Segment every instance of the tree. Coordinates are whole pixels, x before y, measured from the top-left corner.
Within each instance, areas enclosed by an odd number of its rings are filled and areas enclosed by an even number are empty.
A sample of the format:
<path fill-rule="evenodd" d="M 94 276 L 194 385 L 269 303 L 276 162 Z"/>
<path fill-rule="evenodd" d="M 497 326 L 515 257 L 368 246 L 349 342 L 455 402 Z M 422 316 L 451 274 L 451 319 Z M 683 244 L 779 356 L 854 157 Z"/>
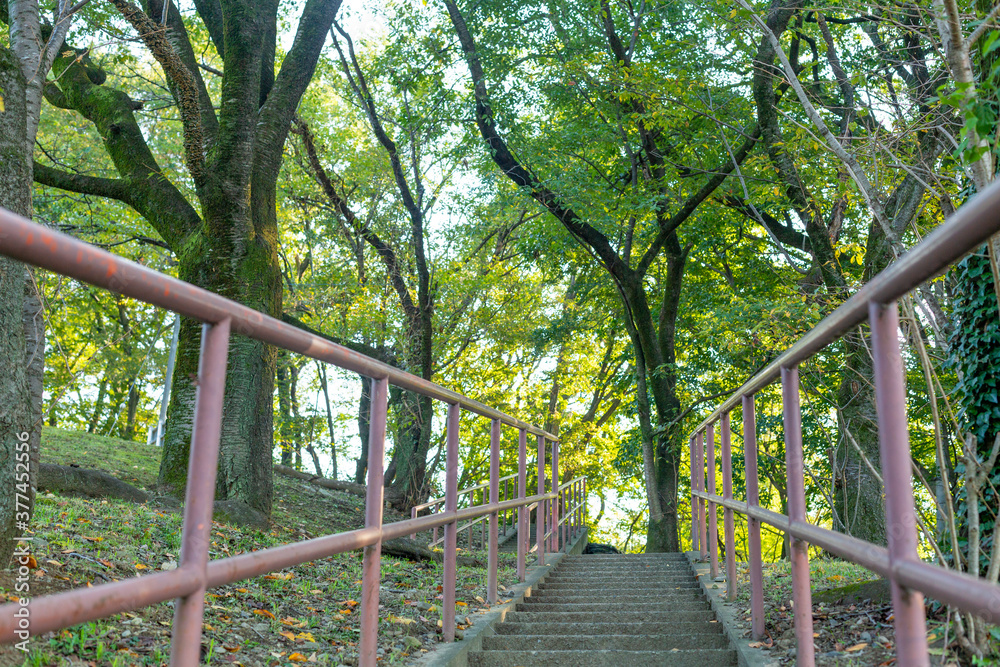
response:
<path fill-rule="evenodd" d="M 683 187 L 692 170 L 677 163 L 691 157 L 670 141 L 647 86 L 656 77 L 650 70 L 655 45 L 645 36 L 652 31 L 644 22 L 660 26 L 665 19 L 654 11 L 628 9 L 630 15 L 620 20 L 631 25 L 632 39 L 622 41 L 610 2 L 585 8 L 553 3 L 545 8 L 560 56 L 576 67 L 566 67 L 566 83 L 575 113 L 585 113 L 589 121 L 602 129 L 603 150 L 581 160 L 597 173 L 603 192 L 591 190 L 588 203 L 567 184 L 550 186 L 554 180 L 519 161 L 500 132 L 481 57 L 465 16 L 454 1 L 444 2 L 464 53 L 472 80 L 477 126 L 492 159 L 503 174 L 558 220 L 572 239 L 584 246 L 606 273 L 624 307 L 624 323 L 632 344 L 645 481 L 649 510 L 646 548 L 650 551 L 679 551 L 677 497 L 682 441 L 676 367 L 676 328 L 685 269 L 694 241 L 682 242 L 679 230 L 748 155 L 757 138 L 754 126 L 743 129 L 743 141 L 723 163 L 699 168 L 707 175 L 694 190 Z M 599 59 L 604 79 L 588 74 L 586 66 L 571 61 L 578 52 Z M 629 202 L 607 220 L 591 208 L 596 201 Z M 657 291 L 651 295 L 647 286 L 654 265 L 658 276 Z M 579 39 L 562 25 L 571 20 L 582 35 Z"/>
<path fill-rule="evenodd" d="M 32 269 L 6 258 L 0 258 L 0 272 L 3 281 L 0 299 L 0 339 L 4 340 L 4 356 L 16 366 L 3 380 L 0 401 L 0 484 L 10 484 L 18 493 L 6 492 L 0 504 L 0 565 L 6 565 L 14 546 L 13 539 L 21 533 L 19 516 L 30 516 L 33 508 L 40 449 L 44 368 L 45 323 Z M 39 124 L 43 86 L 54 59 L 61 48 L 73 14 L 81 7 L 60 1 L 53 13 L 53 24 L 44 24 L 37 0 L 12 0 L 0 6 L 0 21 L 8 25 L 10 48 L 0 45 L 0 168 L 0 206 L 28 218 L 32 217 L 32 196 L 31 179 L 35 139 Z M 22 441 L 27 443 L 29 458 L 27 485 L 18 486 L 17 465 Z"/>
<path fill-rule="evenodd" d="M 197 0 L 197 17 L 209 37 L 220 67 L 206 66 L 220 77 L 218 87 L 206 85 L 192 38 L 195 17 L 184 18 L 176 3 L 147 0 L 140 8 L 125 0 L 114 0 L 114 6 L 138 34 L 162 70 L 183 128 L 185 174 L 172 179 L 155 156 L 137 114 L 143 107 L 123 90 L 110 85 L 107 73 L 82 49 L 63 49 L 54 67 L 58 77 L 45 88 L 46 99 L 54 106 L 76 112 L 92 123 L 119 177 L 105 178 L 36 165 L 34 180 L 48 186 L 124 202 L 144 217 L 178 258 L 178 277 L 279 319 L 282 314 L 282 287 L 277 251 L 276 187 L 284 144 L 296 106 L 311 79 L 329 28 L 340 5 L 339 0 L 306 0 L 290 50 L 280 58 L 277 42 L 279 3 L 241 0 Z M 216 492 L 218 498 L 237 498 L 267 515 L 271 508 L 272 403 L 276 355 L 274 349 L 237 333 L 231 340 Z M 183 320 L 159 482 L 179 493 L 185 486 L 194 406 L 200 335 L 199 323 Z"/>

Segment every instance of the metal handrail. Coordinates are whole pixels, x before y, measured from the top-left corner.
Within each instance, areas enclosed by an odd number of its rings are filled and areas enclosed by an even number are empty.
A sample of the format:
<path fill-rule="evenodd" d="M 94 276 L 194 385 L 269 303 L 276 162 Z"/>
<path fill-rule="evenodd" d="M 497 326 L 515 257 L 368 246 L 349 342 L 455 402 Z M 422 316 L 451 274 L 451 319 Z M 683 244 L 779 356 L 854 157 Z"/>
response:
<path fill-rule="evenodd" d="M 44 227 L 0 207 L 0 254 L 163 308 L 208 324 L 218 324 L 229 318 L 235 333 L 322 361 L 376 380 L 383 379 L 400 388 L 449 404 L 459 405 L 462 409 L 554 441 L 559 440 L 555 435 L 449 389 L 310 333 L 214 293 L 110 253 L 67 235 Z"/>
<path fill-rule="evenodd" d="M 809 667 L 814 664 L 810 578 L 807 544 L 813 544 L 882 575 L 891 582 L 898 663 L 918 667 L 929 665 L 923 593 L 993 623 L 1000 623 L 1000 585 L 922 561 L 917 550 L 917 517 L 910 470 L 910 449 L 906 409 L 905 372 L 899 336 L 898 299 L 935 276 L 1000 231 L 1000 184 L 998 180 L 961 207 L 951 218 L 868 283 L 745 384 L 694 429 L 690 440 L 692 545 L 709 564 L 712 578 L 720 574 L 716 507 L 724 508 L 725 558 L 728 599 L 736 600 L 735 532 L 734 512 L 747 516 L 751 609 L 751 635 L 758 640 L 765 634 L 760 526 L 761 521 L 784 531 L 792 538 L 790 553 L 798 665 Z M 870 324 L 879 440 L 886 513 L 888 548 L 807 523 L 798 365 L 866 319 Z M 760 507 L 754 395 L 781 377 L 786 462 L 787 516 Z M 733 499 L 730 412 L 742 403 L 746 501 Z M 720 424 L 723 495 L 717 493 L 715 426 Z"/>
<path fill-rule="evenodd" d="M 410 510 L 418 512 L 430 507 L 442 504 L 446 501 L 445 497 L 440 497 L 428 501 L 422 504 L 416 505 Z M 489 488 L 489 482 L 484 483 L 462 489 L 457 492 L 459 497 L 480 490 Z M 517 478 L 517 473 L 499 478 L 497 482 L 502 482 Z"/>
<path fill-rule="evenodd" d="M 497 513 L 518 508 L 519 527 L 526 524 L 528 506 L 552 506 L 551 524 L 557 524 L 560 487 L 546 492 L 545 451 L 551 445 L 552 479 L 558 479 L 558 439 L 553 434 L 436 384 L 387 365 L 207 291 L 126 260 L 0 209 L 0 254 L 203 321 L 203 329 L 185 499 L 179 568 L 171 571 L 31 599 L 26 606 L 17 601 L 0 606 L 0 644 L 23 640 L 25 631 L 35 635 L 176 598 L 171 645 L 171 666 L 186 667 L 199 663 L 205 592 L 209 588 L 363 547 L 364 551 L 360 617 L 359 664 L 374 667 L 377 657 L 381 541 L 440 526 L 445 528 L 443 575 L 442 631 L 445 642 L 455 639 L 456 531 L 460 520 L 489 516 L 490 530 L 487 603 L 497 602 Z M 233 332 L 373 378 L 364 528 L 212 561 L 208 555 L 230 337 Z M 389 383 L 447 403 L 445 511 L 384 525 L 382 516 L 384 455 Z M 457 481 L 460 416 L 463 410 L 491 419 L 489 503 L 457 509 Z M 498 502 L 501 425 L 516 427 L 519 433 L 518 472 L 520 497 Z M 538 494 L 525 497 L 526 434 L 533 433 L 538 440 Z M 518 541 L 518 578 L 525 580 L 526 545 Z M 581 512 L 565 525 L 580 529 L 586 516 Z M 544 564 L 544 552 L 539 550 L 539 564 Z M 539 512 L 544 525 L 547 513 Z"/>

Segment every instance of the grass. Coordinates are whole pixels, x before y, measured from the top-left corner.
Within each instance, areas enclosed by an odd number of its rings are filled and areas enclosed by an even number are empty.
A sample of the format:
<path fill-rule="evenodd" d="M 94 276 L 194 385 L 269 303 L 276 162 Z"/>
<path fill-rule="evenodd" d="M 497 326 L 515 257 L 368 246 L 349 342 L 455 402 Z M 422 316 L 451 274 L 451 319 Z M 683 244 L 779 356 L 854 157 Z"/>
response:
<path fill-rule="evenodd" d="M 361 552 L 351 552 L 214 589 L 206 597 L 202 656 L 207 664 L 275 665 L 356 663 L 361 570 Z M 111 500 L 99 500 L 40 494 L 33 519 L 33 554 L 39 566 L 31 573 L 31 597 L 78 587 L 126 579 L 177 566 L 182 518 L 179 509 Z M 161 665 L 168 662 L 172 601 L 33 638 L 27 658 L 8 647 L 0 648 L 0 664 L 71 666 Z M 272 530 L 264 532 L 213 522 L 210 557 L 220 558 L 363 526 L 363 498 L 276 476 Z M 400 664 L 439 641 L 441 565 L 382 557 L 379 648 L 383 664 Z M 42 445 L 44 462 L 96 467 L 148 490 L 155 482 L 160 450 L 144 444 L 45 428 Z M 461 629 L 485 609 L 486 569 L 458 568 L 458 614 Z M 504 587 L 516 583 L 513 555 L 501 554 L 499 580 Z M 16 598 L 10 573 L 0 573 L 0 598 Z M 403 518 L 387 511 L 386 523 Z"/>

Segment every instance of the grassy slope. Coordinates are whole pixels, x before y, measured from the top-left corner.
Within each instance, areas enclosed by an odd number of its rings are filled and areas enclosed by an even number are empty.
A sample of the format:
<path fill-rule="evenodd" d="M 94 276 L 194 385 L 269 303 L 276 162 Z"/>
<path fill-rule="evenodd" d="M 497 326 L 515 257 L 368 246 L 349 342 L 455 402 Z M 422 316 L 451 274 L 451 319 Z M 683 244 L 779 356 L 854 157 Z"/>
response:
<path fill-rule="evenodd" d="M 356 657 L 361 568 L 360 552 L 352 552 L 213 590 L 207 599 L 204 640 L 206 658 L 213 664 L 288 665 L 307 659 L 313 664 L 354 664 Z M 176 510 L 116 501 L 99 501 L 44 494 L 38 501 L 34 522 L 38 568 L 33 572 L 31 595 L 36 596 L 70 588 L 139 576 L 175 564 L 180 545 L 181 514 Z M 167 661 L 172 602 L 32 639 L 26 665 L 162 665 Z M 363 499 L 277 476 L 272 530 L 266 533 L 213 523 L 211 557 L 218 558 L 363 526 Z M 386 664 L 400 663 L 438 640 L 440 565 L 415 563 L 384 557 L 380 616 L 382 625 L 380 647 Z M 138 443 L 46 428 L 43 441 L 43 461 L 101 469 L 138 486 L 147 488 L 155 482 L 160 450 Z M 459 619 L 467 624 L 484 606 L 486 571 L 478 568 L 459 568 Z M 502 553 L 500 582 L 508 586 L 516 581 L 512 557 Z M 0 573 L 0 599 L 14 595 L 10 573 Z M 0 665 L 21 664 L 22 655 L 0 647 Z M 402 518 L 387 512 L 386 522 Z"/>

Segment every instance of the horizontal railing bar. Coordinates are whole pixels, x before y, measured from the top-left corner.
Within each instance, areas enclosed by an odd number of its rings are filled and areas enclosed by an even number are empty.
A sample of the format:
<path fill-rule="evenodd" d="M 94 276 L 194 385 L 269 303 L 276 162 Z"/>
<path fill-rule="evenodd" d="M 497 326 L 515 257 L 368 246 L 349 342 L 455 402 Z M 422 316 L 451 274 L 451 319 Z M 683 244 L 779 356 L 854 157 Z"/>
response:
<path fill-rule="evenodd" d="M 996 181 L 956 210 L 949 220 L 935 229 L 918 244 L 863 286 L 844 303 L 737 390 L 693 431 L 698 432 L 720 419 L 721 415 L 734 409 L 741 401 L 743 396 L 751 396 L 778 379 L 782 367 L 790 368 L 798 365 L 849 330 L 867 319 L 869 302 L 884 304 L 898 299 L 927 280 L 936 276 L 1000 230 L 1000 181 Z"/>
<path fill-rule="evenodd" d="M 443 497 L 430 500 L 423 504 L 414 506 L 412 509 L 419 511 L 435 505 L 443 504 L 446 498 Z M 488 482 L 457 491 L 457 496 L 461 496 L 479 490 L 490 487 Z M 516 473 L 498 479 L 498 482 L 503 482 L 518 477 Z"/>
<path fill-rule="evenodd" d="M 465 410 L 554 441 L 556 436 L 463 395 L 302 330 L 216 294 L 127 260 L 67 235 L 44 227 L 0 207 L 0 253 L 12 258 L 211 324 L 231 318 L 233 332 L 319 360 L 374 379 L 386 379 L 395 386 L 450 404 L 457 404 Z"/>
<path fill-rule="evenodd" d="M 31 599 L 28 606 L 31 636 L 39 636 L 47 632 L 107 617 L 121 612 L 144 607 L 191 594 L 200 587 L 199 573 L 183 566 L 171 571 L 158 573 L 92 587 L 84 587 L 58 594 Z M 0 607 L 0 645 L 16 641 L 17 619 L 14 615 L 16 611 L 23 608 L 18 602 L 11 602 Z"/>
<path fill-rule="evenodd" d="M 583 476 L 579 476 L 575 478 L 564 483 L 558 487 L 560 491 L 586 478 Z"/>
<path fill-rule="evenodd" d="M 841 533 L 800 521 L 789 522 L 789 518 L 785 515 L 742 502 L 695 490 L 692 495 L 708 500 L 769 524 L 795 537 L 863 566 L 873 572 L 963 611 L 974 614 L 993 624 L 1000 624 L 1000 586 L 979 578 L 923 562 L 899 561 L 891 565 L 887 549 Z"/>
<path fill-rule="evenodd" d="M 391 539 L 465 519 L 479 517 L 557 497 L 554 492 L 411 519 L 385 525 L 381 528 L 365 528 L 307 540 L 208 562 L 207 587 L 212 588 L 365 547 L 381 540 Z M 182 567 L 175 570 L 97 586 L 84 588 L 32 599 L 29 608 L 33 635 L 103 618 L 191 594 L 199 587 L 198 575 Z M 14 642 L 17 619 L 14 615 L 20 603 L 8 603 L 0 607 L 0 643 Z"/>

